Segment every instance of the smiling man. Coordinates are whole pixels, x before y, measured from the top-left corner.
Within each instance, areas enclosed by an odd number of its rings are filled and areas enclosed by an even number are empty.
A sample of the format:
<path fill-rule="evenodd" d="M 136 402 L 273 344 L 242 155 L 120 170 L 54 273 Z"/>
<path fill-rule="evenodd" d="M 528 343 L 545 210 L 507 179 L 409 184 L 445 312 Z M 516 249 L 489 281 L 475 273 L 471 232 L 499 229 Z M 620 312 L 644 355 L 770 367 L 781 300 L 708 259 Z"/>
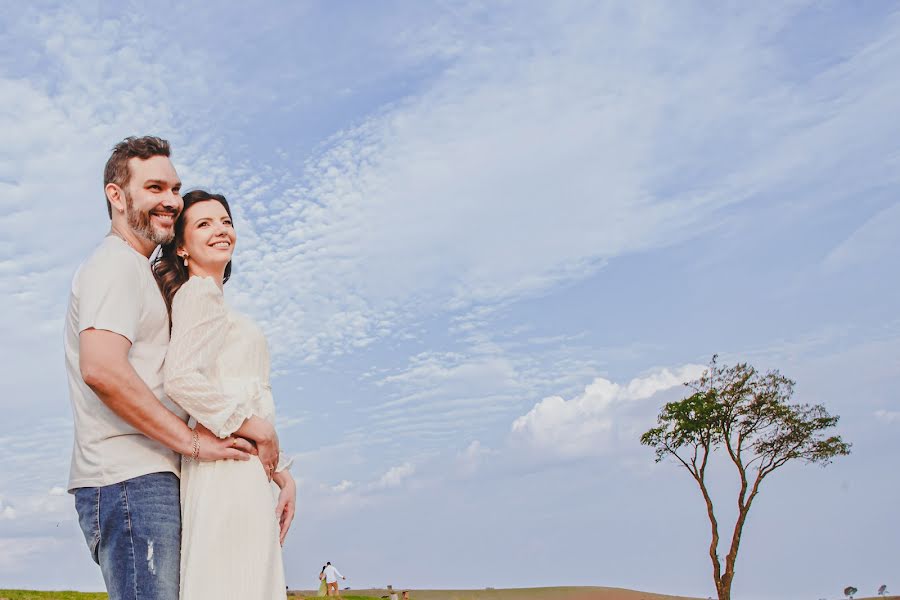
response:
<path fill-rule="evenodd" d="M 173 240 L 175 221 L 182 209 L 181 182 L 169 158 L 169 142 L 151 136 L 128 138 L 116 145 L 105 167 L 104 188 L 111 225 L 109 234 L 77 271 L 72 282 L 66 321 L 65 352 L 75 434 L 68 490 L 74 494 L 79 522 L 94 560 L 99 564 L 111 600 L 135 599 L 178 600 L 181 526 L 179 490 L 180 454 L 201 460 L 248 459 L 253 446 L 245 439 L 229 437 L 221 440 L 207 431 L 193 432 L 186 423 L 186 413 L 164 395 L 163 365 L 169 341 L 169 322 L 166 306 L 152 273 L 148 258 L 158 245 Z"/>

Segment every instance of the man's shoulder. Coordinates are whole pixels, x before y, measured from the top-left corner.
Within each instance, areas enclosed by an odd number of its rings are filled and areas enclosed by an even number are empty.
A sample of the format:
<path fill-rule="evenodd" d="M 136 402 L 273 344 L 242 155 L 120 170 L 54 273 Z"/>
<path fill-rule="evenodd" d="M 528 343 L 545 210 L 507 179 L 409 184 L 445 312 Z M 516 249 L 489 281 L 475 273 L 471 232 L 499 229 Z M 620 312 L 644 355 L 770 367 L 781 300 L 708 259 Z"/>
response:
<path fill-rule="evenodd" d="M 132 273 L 140 273 L 144 268 L 149 268 L 149 264 L 144 265 L 141 257 L 123 244 L 117 243 L 117 241 L 107 237 L 97 246 L 81 265 L 76 274 L 76 279 L 82 278 L 96 274 L 122 276 L 126 276 Z"/>

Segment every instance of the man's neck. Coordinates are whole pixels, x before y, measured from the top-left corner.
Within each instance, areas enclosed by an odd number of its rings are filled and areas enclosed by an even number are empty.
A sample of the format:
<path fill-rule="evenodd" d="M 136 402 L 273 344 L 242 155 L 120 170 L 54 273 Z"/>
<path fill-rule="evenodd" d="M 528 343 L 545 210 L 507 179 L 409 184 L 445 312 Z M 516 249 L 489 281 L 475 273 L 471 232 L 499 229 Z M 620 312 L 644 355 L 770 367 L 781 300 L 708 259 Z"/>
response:
<path fill-rule="evenodd" d="M 137 252 L 149 258 L 157 246 L 155 243 L 134 233 L 129 227 L 124 227 L 113 224 L 110 230 L 110 234 L 121 239 L 129 246 Z"/>

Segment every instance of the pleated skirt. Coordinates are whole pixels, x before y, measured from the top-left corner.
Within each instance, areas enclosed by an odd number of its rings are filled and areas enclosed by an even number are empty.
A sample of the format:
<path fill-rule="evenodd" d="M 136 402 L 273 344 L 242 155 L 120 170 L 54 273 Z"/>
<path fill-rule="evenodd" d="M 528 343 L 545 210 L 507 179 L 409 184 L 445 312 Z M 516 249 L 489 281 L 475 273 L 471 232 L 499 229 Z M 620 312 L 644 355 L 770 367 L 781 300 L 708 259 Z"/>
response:
<path fill-rule="evenodd" d="M 181 479 L 182 545 L 180 580 L 180 600 L 284 600 L 286 596 L 285 578 L 276 514 L 277 486 L 267 480 L 262 463 L 254 456 L 248 461 L 224 460 L 212 462 L 183 462 Z"/>

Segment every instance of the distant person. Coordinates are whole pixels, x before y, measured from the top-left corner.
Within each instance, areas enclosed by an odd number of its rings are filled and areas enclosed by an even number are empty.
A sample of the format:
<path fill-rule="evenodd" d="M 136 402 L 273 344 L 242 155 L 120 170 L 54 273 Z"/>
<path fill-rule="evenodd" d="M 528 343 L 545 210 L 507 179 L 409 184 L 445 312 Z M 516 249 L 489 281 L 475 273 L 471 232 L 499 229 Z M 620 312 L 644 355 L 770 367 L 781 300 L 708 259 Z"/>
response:
<path fill-rule="evenodd" d="M 317 597 L 323 597 L 327 595 L 327 585 L 325 579 L 325 572 L 326 566 L 323 566 L 318 577 L 319 577 L 320 583 L 317 593 Z"/>
<path fill-rule="evenodd" d="M 338 587 L 338 577 L 345 580 L 347 578 L 341 574 L 329 561 L 323 571 L 324 572 L 327 589 L 327 596 L 340 596 L 340 591 Z"/>
<path fill-rule="evenodd" d="M 409 600 L 409 592 L 405 590 L 402 593 L 402 600 Z"/>

